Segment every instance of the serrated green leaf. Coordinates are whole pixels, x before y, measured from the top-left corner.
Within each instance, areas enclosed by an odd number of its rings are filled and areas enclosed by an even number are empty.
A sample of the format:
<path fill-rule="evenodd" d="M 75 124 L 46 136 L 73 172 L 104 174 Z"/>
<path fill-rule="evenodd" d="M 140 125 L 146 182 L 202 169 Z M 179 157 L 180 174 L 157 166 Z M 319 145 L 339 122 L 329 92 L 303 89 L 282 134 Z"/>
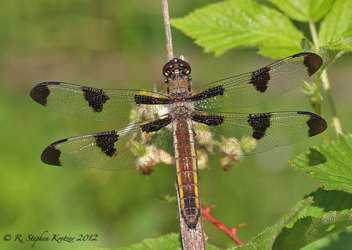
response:
<path fill-rule="evenodd" d="M 301 249 L 304 250 L 320 250 L 324 249 L 326 250 L 331 249 L 331 250 L 335 249 L 342 250 L 348 250 L 352 249 L 352 230 L 350 229 L 337 234 L 334 234 L 328 237 L 326 237 L 307 246 Z"/>
<path fill-rule="evenodd" d="M 177 234 L 173 233 L 171 234 L 166 235 L 156 238 L 152 238 L 146 239 L 139 243 L 134 244 L 130 246 L 120 248 L 116 248 L 113 250 L 153 250 L 158 249 L 169 250 L 173 250 L 182 249 L 182 243 L 180 234 Z M 217 248 L 209 244 L 206 245 L 206 250 L 219 250 L 219 248 Z M 113 249 L 107 248 L 100 248 L 100 250 L 111 250 Z"/>
<path fill-rule="evenodd" d="M 319 48 L 319 53 L 323 59 L 323 64 L 320 70 L 323 70 L 328 68 L 333 63 L 343 54 L 346 52 L 352 51 L 352 36 L 347 37 L 341 38 L 335 41 L 331 41 L 328 45 L 329 46 L 324 46 Z"/>
<path fill-rule="evenodd" d="M 321 70 L 327 69 L 333 63 L 345 52 L 341 50 L 332 50 L 329 48 L 325 46 L 319 49 L 319 53 L 323 60 L 323 65 L 321 66 Z"/>
<path fill-rule="evenodd" d="M 309 194 L 304 198 L 310 197 L 314 197 L 314 203 L 311 204 L 299 213 L 290 225 L 286 226 L 291 229 L 297 220 L 307 216 L 311 216 L 315 218 L 323 218 L 327 212 L 334 212 L 338 214 L 344 214 L 352 211 L 352 194 L 341 191 L 332 190 L 328 191 L 322 188 L 318 188 L 316 191 Z"/>
<path fill-rule="evenodd" d="M 329 212 L 322 218 L 318 219 L 310 216 L 298 220 L 294 227 L 291 229 L 285 228 L 278 238 L 273 247 L 274 250 L 277 249 L 294 250 L 299 249 L 311 243 L 320 239 L 339 232 L 343 231 L 352 226 L 352 211 L 342 215 L 334 212 Z"/>
<path fill-rule="evenodd" d="M 274 4 L 282 11 L 291 18 L 298 21 L 305 22 L 311 20 L 315 22 L 322 18 L 330 9 L 332 4 L 332 0 L 268 0 Z"/>
<path fill-rule="evenodd" d="M 289 250 L 298 249 L 322 238 L 347 229 L 352 226 L 352 195 L 341 191 L 327 191 L 320 189 L 310 194 L 290 211 L 290 212 L 279 220 L 278 223 L 262 232 L 249 243 L 245 246 L 240 248 L 246 250 L 271 249 L 281 250 L 282 249 Z"/>
<path fill-rule="evenodd" d="M 351 155 L 352 149 L 352 134 L 346 135 L 339 135 L 337 141 L 326 143 L 316 147 L 311 148 L 303 153 L 295 157 L 290 163 L 292 167 L 300 171 L 309 173 L 313 178 L 323 182 L 326 190 L 339 190 L 351 193 L 352 189 L 352 159 Z"/>
<path fill-rule="evenodd" d="M 336 40 L 332 41 L 328 44 L 328 47 L 332 50 L 338 50 L 351 51 L 352 49 L 352 36 L 347 36 L 349 37 L 343 37 Z"/>
<path fill-rule="evenodd" d="M 314 203 L 304 209 L 295 219 L 291 224 L 291 225 L 284 228 L 274 243 L 273 249 L 279 249 L 292 250 L 299 249 L 307 245 L 320 239 L 347 229 L 352 226 L 352 195 L 341 191 L 326 191 L 319 188 L 317 191 L 309 195 L 309 197 L 314 197 Z"/>
<path fill-rule="evenodd" d="M 312 42 L 305 38 L 303 38 L 301 42 L 301 47 L 304 52 L 315 52 L 314 46 Z"/>
<path fill-rule="evenodd" d="M 320 46 L 327 46 L 331 41 L 335 41 L 342 38 L 352 36 L 352 0 L 336 0 L 333 5 L 331 10 L 322 22 L 319 32 L 319 42 Z"/>
<path fill-rule="evenodd" d="M 313 199 L 312 197 L 308 197 L 300 202 L 293 208 L 284 216 L 273 226 L 267 229 L 254 238 L 254 239 L 245 246 L 240 248 L 242 250 L 256 250 L 260 249 L 262 250 L 269 249 L 267 250 L 272 249 L 273 243 L 274 245 L 275 240 L 282 230 L 284 228 L 301 212 L 311 204 L 313 203 Z"/>
<path fill-rule="evenodd" d="M 131 246 L 114 249 L 117 250 L 146 250 L 151 249 L 149 250 L 160 249 L 171 250 L 178 249 L 182 250 L 182 244 L 180 234 L 173 234 L 175 233 L 167 235 L 161 237 L 155 238 L 146 239 L 139 243 L 131 245 Z"/>
<path fill-rule="evenodd" d="M 230 49 L 238 47 L 260 47 L 259 53 L 263 55 L 275 58 L 283 57 L 301 51 L 300 46 L 300 41 L 304 36 L 292 23 L 289 19 L 278 11 L 262 5 L 250 0 L 233 0 L 209 5 L 201 9 L 196 10 L 187 16 L 182 18 L 172 19 L 171 24 L 195 40 L 195 43 L 205 48 L 205 52 L 214 52 L 219 55 Z"/>

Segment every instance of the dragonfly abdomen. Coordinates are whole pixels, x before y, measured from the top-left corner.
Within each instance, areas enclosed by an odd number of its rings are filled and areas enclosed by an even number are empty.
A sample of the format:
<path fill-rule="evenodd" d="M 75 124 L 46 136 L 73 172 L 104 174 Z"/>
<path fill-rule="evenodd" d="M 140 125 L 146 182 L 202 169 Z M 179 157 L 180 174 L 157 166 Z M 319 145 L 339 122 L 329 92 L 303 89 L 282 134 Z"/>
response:
<path fill-rule="evenodd" d="M 198 182 L 198 170 L 196 149 L 192 127 L 191 120 L 184 118 L 175 120 L 173 133 L 174 141 L 173 145 L 174 157 L 174 162 L 176 173 L 176 182 L 180 199 L 181 214 L 189 228 L 195 228 L 201 213 L 200 208 L 200 204 Z"/>

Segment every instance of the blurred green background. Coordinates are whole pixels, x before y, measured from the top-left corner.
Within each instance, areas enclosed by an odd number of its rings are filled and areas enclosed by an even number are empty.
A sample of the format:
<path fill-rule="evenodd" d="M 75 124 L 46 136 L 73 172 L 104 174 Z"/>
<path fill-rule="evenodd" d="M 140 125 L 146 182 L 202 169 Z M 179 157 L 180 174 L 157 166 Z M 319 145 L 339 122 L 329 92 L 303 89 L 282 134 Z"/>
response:
<path fill-rule="evenodd" d="M 179 232 L 176 203 L 168 203 L 162 198 L 166 195 L 176 195 L 174 167 L 160 164 L 154 167 L 155 172 L 148 178 L 133 170 L 127 171 L 80 170 L 64 169 L 46 165 L 40 161 L 40 154 L 45 147 L 52 142 L 65 137 L 117 128 L 125 124 L 96 123 L 84 121 L 52 112 L 35 103 L 29 96 L 29 91 L 35 84 L 45 81 L 60 81 L 95 87 L 110 88 L 152 89 L 155 84 L 160 91 L 165 89 L 161 69 L 167 60 L 161 8 L 161 1 L 63 0 L 38 0 L 32 1 L 4 0 L 0 9 L 0 112 L 1 116 L 0 167 L 0 249 L 27 249 L 33 243 L 5 242 L 3 236 L 21 234 L 24 239 L 30 234 L 38 236 L 47 230 L 46 236 L 57 234 L 77 237 L 81 234 L 98 234 L 98 242 L 76 242 L 72 243 L 40 242 L 35 243 L 35 249 L 92 249 L 98 247 L 119 247 L 138 242 L 148 237 L 155 237 L 172 232 Z M 210 158 L 211 171 L 205 170 L 200 172 L 200 190 L 202 202 L 205 206 L 216 205 L 212 213 L 228 226 L 246 223 L 238 232 L 239 237 L 246 242 L 276 221 L 305 195 L 316 189 L 320 183 L 289 167 L 288 160 L 305 148 L 323 142 L 319 136 L 294 145 L 278 148 L 265 153 L 246 157 L 242 163 L 230 172 L 225 172 L 220 168 L 216 157 Z M 188 58 L 192 68 L 193 85 L 198 87 L 212 81 L 256 69 L 273 61 L 256 54 L 256 49 L 233 50 L 220 57 L 206 54 L 189 39 L 173 28 L 174 52 L 176 56 L 183 54 Z M 332 90 L 344 132 L 351 132 L 351 55 L 344 55 L 329 71 Z M 299 88 L 271 102 L 259 106 L 236 110 L 236 112 L 258 112 L 300 110 L 313 111 L 308 100 Z M 195 1 L 179 0 L 169 2 L 170 17 L 180 17 L 213 1 Z M 230 247 L 235 245 L 230 239 L 209 222 L 205 222 L 205 230 L 211 243 L 220 247 Z M 329 107 L 323 105 L 323 115 L 331 125 Z M 328 133 L 331 139 L 335 138 L 334 131 L 330 126 Z"/>

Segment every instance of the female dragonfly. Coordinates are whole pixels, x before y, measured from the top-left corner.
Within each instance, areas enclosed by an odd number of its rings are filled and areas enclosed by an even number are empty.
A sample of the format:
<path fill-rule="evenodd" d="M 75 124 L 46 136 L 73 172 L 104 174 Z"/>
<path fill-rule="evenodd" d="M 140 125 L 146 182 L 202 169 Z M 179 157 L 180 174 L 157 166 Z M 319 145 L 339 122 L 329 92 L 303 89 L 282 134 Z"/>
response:
<path fill-rule="evenodd" d="M 327 129 L 327 122 L 319 115 L 304 111 L 279 112 L 250 114 L 213 112 L 212 109 L 242 107 L 259 104 L 275 98 L 301 84 L 302 80 L 312 76 L 321 66 L 323 61 L 317 54 L 306 52 L 293 55 L 254 71 L 231 77 L 208 84 L 193 91 L 191 85 L 191 67 L 186 61 L 176 58 L 166 63 L 162 70 L 167 88 L 167 94 L 141 90 L 111 89 L 102 89 L 59 82 L 44 82 L 37 85 L 29 92 L 32 99 L 42 105 L 61 113 L 92 121 L 102 121 L 133 120 L 127 126 L 113 130 L 62 139 L 51 144 L 42 152 L 41 159 L 45 164 L 74 168 L 90 168 L 113 169 L 141 168 L 153 165 L 168 158 L 173 160 L 176 172 L 176 182 L 180 197 L 181 214 L 189 228 L 195 228 L 200 215 L 200 204 L 198 182 L 198 167 L 196 146 L 205 150 L 207 154 L 228 155 L 232 156 L 259 153 L 275 147 L 294 143 L 316 135 Z M 173 142 L 169 143 L 172 137 Z"/>

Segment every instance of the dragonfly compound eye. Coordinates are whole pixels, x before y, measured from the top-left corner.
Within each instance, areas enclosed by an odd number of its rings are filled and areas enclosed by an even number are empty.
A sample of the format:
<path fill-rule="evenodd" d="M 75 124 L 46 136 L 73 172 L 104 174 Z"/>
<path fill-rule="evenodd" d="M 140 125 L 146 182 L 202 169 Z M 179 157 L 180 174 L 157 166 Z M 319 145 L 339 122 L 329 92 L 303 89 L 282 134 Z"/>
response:
<path fill-rule="evenodd" d="M 185 61 L 179 60 L 179 68 L 181 68 L 183 74 L 188 76 L 191 72 L 191 69 L 189 64 Z"/>
<path fill-rule="evenodd" d="M 187 76 L 190 74 L 191 70 L 190 65 L 185 61 L 181 60 L 177 58 L 174 58 L 165 64 L 163 68 L 163 75 L 167 78 L 172 78 L 172 76 L 175 72 L 175 70 L 177 70 L 182 73 L 182 74 Z"/>

